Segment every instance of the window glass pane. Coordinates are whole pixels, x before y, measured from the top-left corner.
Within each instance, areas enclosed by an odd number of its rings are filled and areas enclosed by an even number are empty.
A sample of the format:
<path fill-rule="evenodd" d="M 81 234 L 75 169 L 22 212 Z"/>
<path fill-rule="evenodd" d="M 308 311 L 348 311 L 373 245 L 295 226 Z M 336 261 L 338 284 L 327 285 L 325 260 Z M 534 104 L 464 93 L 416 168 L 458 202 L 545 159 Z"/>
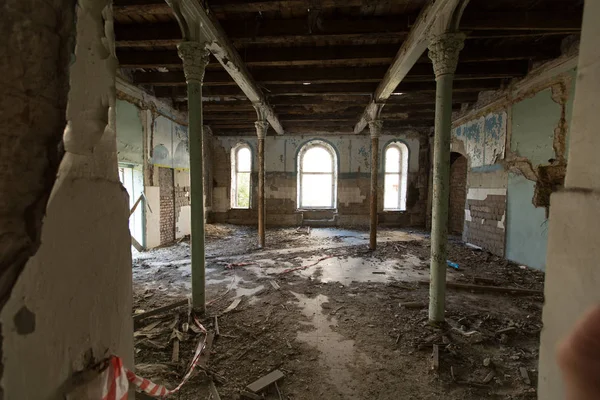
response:
<path fill-rule="evenodd" d="M 384 191 L 384 209 L 399 209 L 399 200 L 400 178 L 400 174 L 385 174 Z"/>
<path fill-rule="evenodd" d="M 250 149 L 246 147 L 241 147 L 237 152 L 237 171 L 240 172 L 250 172 L 251 170 L 251 154 Z"/>
<path fill-rule="evenodd" d="M 398 148 L 394 146 L 391 146 L 387 148 L 385 155 L 385 173 L 396 172 L 400 172 L 400 152 Z"/>
<path fill-rule="evenodd" d="M 302 174 L 302 196 L 301 207 L 333 207 L 332 191 L 333 175 L 329 174 L 321 174 L 317 175 L 311 174 Z"/>
<path fill-rule="evenodd" d="M 238 171 L 237 176 L 236 199 L 236 206 L 242 208 L 250 208 L 250 172 L 245 172 L 239 173 Z"/>
<path fill-rule="evenodd" d="M 303 156 L 302 163 L 302 168 L 303 172 L 326 172 L 330 173 L 333 172 L 333 162 L 332 156 L 328 150 L 323 147 L 315 146 L 306 151 Z"/>

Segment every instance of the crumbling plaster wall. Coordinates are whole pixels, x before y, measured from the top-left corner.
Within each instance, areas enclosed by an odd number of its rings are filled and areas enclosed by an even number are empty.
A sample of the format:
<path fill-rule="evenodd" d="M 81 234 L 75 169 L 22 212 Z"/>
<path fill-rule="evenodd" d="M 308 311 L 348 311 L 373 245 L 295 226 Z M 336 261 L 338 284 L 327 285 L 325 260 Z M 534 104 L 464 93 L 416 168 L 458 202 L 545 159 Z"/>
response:
<path fill-rule="evenodd" d="M 370 157 L 370 138 L 366 136 L 343 136 L 311 137 L 295 135 L 267 136 L 265 144 L 267 223 L 273 225 L 293 225 L 302 223 L 302 214 L 297 211 L 297 155 L 303 145 L 313 139 L 325 140 L 336 150 L 338 159 L 338 184 L 337 221 L 338 225 L 369 225 Z M 213 144 L 213 169 L 214 179 L 212 215 L 215 221 L 248 224 L 255 224 L 257 217 L 256 207 L 257 195 L 257 138 L 249 137 L 215 137 Z M 387 134 L 381 135 L 379 151 L 383 154 L 384 146 L 395 140 L 402 140 L 409 148 L 408 191 L 407 212 L 383 212 L 383 156 L 379 167 L 380 177 L 379 199 L 380 221 L 409 226 L 424 224 L 427 189 L 427 177 L 423 175 L 422 163 L 420 151 L 422 146 L 427 147 L 427 137 L 415 132 L 394 136 Z M 251 209 L 247 210 L 231 209 L 231 149 L 241 142 L 248 144 L 253 151 L 253 163 Z"/>
<path fill-rule="evenodd" d="M 117 120 L 117 141 L 120 161 L 140 163 L 144 166 L 145 195 L 147 200 L 145 225 L 146 247 L 151 248 L 164 244 L 166 239 L 173 236 L 164 234 L 175 224 L 175 238 L 180 238 L 191 234 L 191 207 L 187 115 L 176 110 L 169 104 L 119 78 L 117 82 L 118 109 Z M 212 154 L 210 150 L 212 141 L 210 128 L 205 127 L 204 166 L 205 182 L 212 182 Z M 168 168 L 175 177 L 172 185 L 165 183 L 168 187 L 161 188 L 159 176 L 160 170 Z M 211 193 L 212 185 L 205 183 L 205 199 L 207 211 L 210 211 Z M 172 201 L 175 207 L 166 207 Z"/>
<path fill-rule="evenodd" d="M 544 269 L 547 234 L 548 196 L 562 186 L 567 159 L 566 150 L 568 146 L 569 124 L 575 88 L 573 80 L 576 58 L 564 56 L 539 67 L 522 80 L 513 83 L 503 90 L 480 95 L 480 102 L 455 116 L 452 144 L 452 149 L 466 155 L 469 161 L 468 185 L 463 240 L 478 245 L 494 253 L 536 268 Z M 501 127 L 501 136 L 489 133 L 495 131 L 494 126 Z"/>
<path fill-rule="evenodd" d="M 10 102 L 2 95 L 2 115 L 12 139 L 4 137 L 0 149 L 9 151 L 1 157 L 8 162 L 0 171 L 2 228 L 13 227 L 0 235 L 2 272 L 11 273 L 2 277 L 4 297 L 8 294 L 20 265 L 26 265 L 0 315 L 3 334 L 3 356 L 2 399 L 64 399 L 72 383 L 73 374 L 113 354 L 121 356 L 128 367 L 133 367 L 131 254 L 128 226 L 128 198 L 118 178 L 115 130 L 115 83 L 116 60 L 114 54 L 110 0 L 98 0 L 65 1 L 28 2 L 9 0 L 3 3 L 2 26 L 8 46 L 1 53 L 7 69 L 0 74 L 11 95 Z M 67 88 L 68 98 L 65 130 L 65 109 Z M 93 397 L 77 396 L 80 400 Z"/>

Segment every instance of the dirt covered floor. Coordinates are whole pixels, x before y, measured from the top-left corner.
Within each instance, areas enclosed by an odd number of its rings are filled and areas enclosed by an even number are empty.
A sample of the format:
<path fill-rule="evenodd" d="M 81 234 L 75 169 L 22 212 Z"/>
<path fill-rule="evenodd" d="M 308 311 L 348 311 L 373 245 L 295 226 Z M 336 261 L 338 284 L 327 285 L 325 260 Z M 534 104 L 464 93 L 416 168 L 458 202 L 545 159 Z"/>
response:
<path fill-rule="evenodd" d="M 214 316 L 218 316 L 219 337 L 215 338 L 204 373 L 197 374 L 172 398 L 187 399 L 209 399 L 208 376 L 212 378 L 222 399 L 236 399 L 247 385 L 278 368 L 285 376 L 279 383 L 281 397 L 273 386 L 262 394 L 268 399 L 493 399 L 536 399 L 538 349 L 543 299 L 541 295 L 447 289 L 447 323 L 440 327 L 429 326 L 427 315 L 428 287 L 422 282 L 428 280 L 429 238 L 425 233 L 393 230 L 380 230 L 378 250 L 367 251 L 368 232 L 326 228 L 310 229 L 281 228 L 267 230 L 267 249 L 257 249 L 255 228 L 213 225 L 207 228 L 207 315 L 199 320 L 209 331 L 214 331 Z M 180 382 L 192 358 L 198 342 L 206 336 L 195 327 L 187 328 L 188 308 L 185 306 L 136 322 L 135 345 L 136 368 L 140 375 L 173 388 Z M 185 242 L 135 255 L 133 263 L 134 291 L 134 313 L 140 313 L 184 299 L 191 293 L 190 244 Z M 449 259 L 459 265 L 458 269 L 447 268 L 448 282 L 536 290 L 543 290 L 543 274 L 511 263 L 453 240 L 449 247 Z M 180 339 L 179 360 L 172 362 L 174 341 Z M 226 309 L 240 300 L 231 312 Z"/>

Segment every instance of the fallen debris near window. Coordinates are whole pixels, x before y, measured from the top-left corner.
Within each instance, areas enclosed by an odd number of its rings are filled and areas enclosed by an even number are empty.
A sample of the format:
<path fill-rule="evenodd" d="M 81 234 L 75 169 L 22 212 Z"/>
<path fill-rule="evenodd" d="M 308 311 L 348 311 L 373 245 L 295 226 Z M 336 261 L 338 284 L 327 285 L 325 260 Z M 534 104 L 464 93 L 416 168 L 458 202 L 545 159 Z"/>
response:
<path fill-rule="evenodd" d="M 218 316 L 214 316 L 214 322 L 215 336 L 220 336 L 219 326 L 218 321 Z"/>
<path fill-rule="evenodd" d="M 161 307 L 142 313 L 133 315 L 133 319 L 134 323 L 148 317 L 156 315 L 188 304 L 188 300 L 187 299 L 181 300 L 171 304 Z"/>
<path fill-rule="evenodd" d="M 437 344 L 433 344 L 432 362 L 432 366 L 431 369 L 437 371 L 439 368 L 439 347 Z"/>
<path fill-rule="evenodd" d="M 401 303 L 398 305 L 402 308 L 413 309 L 420 309 L 427 308 L 428 304 L 424 303 L 426 302 L 418 301 L 414 301 L 416 302 L 409 302 Z"/>
<path fill-rule="evenodd" d="M 240 303 L 241 303 L 242 299 L 240 296 L 239 298 L 237 298 L 232 302 L 230 306 L 225 309 L 222 314 L 225 314 L 230 312 L 236 309 Z"/>
<path fill-rule="evenodd" d="M 272 384 L 283 378 L 284 374 L 280 370 L 276 370 L 260 378 L 246 387 L 247 390 L 254 393 L 258 393 L 260 392 Z"/>
<path fill-rule="evenodd" d="M 489 286 L 481 285 L 464 284 L 451 282 L 447 282 L 446 285 L 447 288 L 467 290 L 473 291 L 484 292 L 489 292 L 510 294 L 527 295 L 532 295 L 543 296 L 543 291 L 527 289 L 508 287 Z M 418 285 L 428 286 L 430 285 L 430 281 L 418 281 Z"/>
<path fill-rule="evenodd" d="M 228 269 L 232 269 L 237 267 L 241 267 L 253 265 L 260 265 L 256 262 L 242 262 L 238 263 L 222 263 L 220 264 L 225 264 L 225 268 Z"/>
<path fill-rule="evenodd" d="M 174 363 L 178 363 L 179 361 L 179 347 L 180 342 L 177 338 L 173 340 L 173 345 L 172 356 L 171 361 Z"/>
<path fill-rule="evenodd" d="M 497 331 L 496 330 L 496 335 L 499 335 L 515 331 L 516 329 L 516 327 L 512 326 L 514 327 L 509 327 L 501 329 Z"/>
<path fill-rule="evenodd" d="M 493 370 L 491 370 L 486 376 L 483 380 L 484 385 L 485 384 L 489 383 L 493 379 L 495 375 L 495 371 Z"/>
<path fill-rule="evenodd" d="M 263 398 L 263 397 L 253 393 L 246 391 L 241 391 L 240 394 L 242 397 L 253 400 L 262 400 Z"/>
<path fill-rule="evenodd" d="M 520 367 L 520 374 L 525 384 L 530 385 L 531 385 L 531 382 L 527 369 L 523 367 Z"/>
<path fill-rule="evenodd" d="M 280 274 L 284 274 L 300 270 L 303 270 L 316 265 L 322 261 L 323 261 L 330 258 L 336 257 L 338 257 L 334 255 L 330 255 L 321 258 L 316 261 L 315 263 L 303 266 L 291 268 L 285 270 L 281 272 L 280 273 Z"/>
<path fill-rule="evenodd" d="M 209 382 L 209 387 L 211 396 L 213 400 L 221 400 L 221 398 L 214 383 L 212 379 Z"/>
<path fill-rule="evenodd" d="M 459 264 L 456 263 L 449 260 L 446 261 L 448 266 L 450 267 L 458 270 L 459 268 Z"/>
<path fill-rule="evenodd" d="M 274 385 L 278 394 L 280 400 L 283 400 L 282 392 L 281 391 L 277 383 L 278 382 L 274 382 Z"/>
<path fill-rule="evenodd" d="M 385 274 L 387 273 L 384 271 L 373 271 L 372 274 L 386 275 Z"/>
<path fill-rule="evenodd" d="M 270 280 L 269 282 L 271 285 L 275 290 L 279 290 L 280 289 L 280 285 L 275 281 L 274 280 Z"/>

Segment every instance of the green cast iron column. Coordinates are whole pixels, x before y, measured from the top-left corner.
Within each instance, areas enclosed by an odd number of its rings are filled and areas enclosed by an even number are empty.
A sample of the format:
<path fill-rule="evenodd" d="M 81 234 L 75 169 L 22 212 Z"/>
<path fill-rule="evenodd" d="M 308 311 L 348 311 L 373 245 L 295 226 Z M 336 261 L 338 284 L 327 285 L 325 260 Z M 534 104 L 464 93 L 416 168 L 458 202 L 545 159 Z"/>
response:
<path fill-rule="evenodd" d="M 459 52 L 463 48 L 465 35 L 461 33 L 446 33 L 430 39 L 429 56 L 432 60 L 436 79 L 436 96 L 433 177 L 433 197 L 431 241 L 430 288 L 429 319 L 433 324 L 445 321 L 445 296 L 448 225 L 449 191 L 451 128 L 452 98 L 452 90 L 454 74 L 458 61 Z"/>
<path fill-rule="evenodd" d="M 194 309 L 204 313 L 206 300 L 205 287 L 205 219 L 203 165 L 203 127 L 202 104 L 202 84 L 206 66 L 209 60 L 209 51 L 200 42 L 187 41 L 178 44 L 178 53 L 183 62 L 183 66 L 187 84 L 188 104 L 188 128 L 190 163 L 191 222 L 191 247 L 192 301 Z"/>

